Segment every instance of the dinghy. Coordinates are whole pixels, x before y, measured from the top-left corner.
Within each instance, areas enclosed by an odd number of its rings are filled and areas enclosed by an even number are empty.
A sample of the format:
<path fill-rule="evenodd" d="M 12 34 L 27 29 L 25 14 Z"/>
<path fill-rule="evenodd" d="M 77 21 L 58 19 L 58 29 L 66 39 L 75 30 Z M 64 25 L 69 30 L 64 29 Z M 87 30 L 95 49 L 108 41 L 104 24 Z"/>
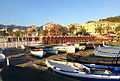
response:
<path fill-rule="evenodd" d="M 57 73 L 68 76 L 80 79 L 80 80 L 84 80 L 87 81 L 85 80 L 94 81 L 119 81 L 120 77 L 120 73 L 115 73 L 117 72 L 104 68 L 106 69 L 102 69 L 92 68 L 88 67 L 82 64 L 71 62 L 66 62 L 51 60 L 46 60 L 46 62 L 45 62 L 47 66 L 51 68 Z"/>
<path fill-rule="evenodd" d="M 45 50 L 47 54 L 58 54 L 58 50 L 54 49 L 53 50 L 53 46 L 45 46 L 44 49 Z"/>
<path fill-rule="evenodd" d="M 76 43 L 65 43 L 67 44 L 63 44 L 63 46 L 75 46 L 75 49 L 78 50 L 84 50 L 86 47 L 83 45 L 80 46 L 79 42 L 78 44 Z"/>
<path fill-rule="evenodd" d="M 120 57 L 120 46 L 111 46 L 109 47 L 96 47 L 94 53 L 95 56 L 110 57 Z"/>
<path fill-rule="evenodd" d="M 59 51 L 57 52 L 64 52 L 71 53 L 75 53 L 75 46 L 55 46 L 52 48 Z"/>
<path fill-rule="evenodd" d="M 37 56 L 42 58 L 46 53 L 46 51 L 42 48 L 38 48 L 40 49 L 31 49 L 31 51 L 29 51 L 33 54 L 31 55 Z"/>

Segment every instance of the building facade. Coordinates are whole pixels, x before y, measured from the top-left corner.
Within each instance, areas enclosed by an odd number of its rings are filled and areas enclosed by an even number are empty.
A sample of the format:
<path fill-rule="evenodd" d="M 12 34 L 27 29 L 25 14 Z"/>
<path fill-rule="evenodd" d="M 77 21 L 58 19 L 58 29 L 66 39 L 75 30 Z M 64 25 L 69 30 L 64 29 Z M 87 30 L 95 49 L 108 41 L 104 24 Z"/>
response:
<path fill-rule="evenodd" d="M 119 26 L 120 24 L 120 23 L 116 22 L 104 21 L 101 21 L 97 22 L 93 22 L 82 24 L 82 27 L 84 27 L 88 33 L 96 33 L 96 28 L 98 27 L 102 27 L 103 31 L 102 34 L 107 34 L 108 32 L 108 31 L 112 33 L 116 33 L 115 30 L 115 28 Z M 108 25 L 109 29 L 107 27 Z"/>
<path fill-rule="evenodd" d="M 77 32 L 79 32 L 82 27 L 82 25 L 81 24 L 73 23 L 72 24 L 65 26 L 69 32 L 70 30 L 70 29 L 73 25 L 75 28 L 75 29 L 73 33 L 74 36 Z"/>
<path fill-rule="evenodd" d="M 43 26 L 43 30 L 47 30 L 48 32 L 47 31 L 47 36 L 61 36 L 62 34 L 63 33 L 59 33 L 58 30 L 59 27 L 63 27 L 63 26 L 58 24 L 52 23 L 48 23 L 44 25 Z M 53 30 L 53 32 L 50 31 Z"/>

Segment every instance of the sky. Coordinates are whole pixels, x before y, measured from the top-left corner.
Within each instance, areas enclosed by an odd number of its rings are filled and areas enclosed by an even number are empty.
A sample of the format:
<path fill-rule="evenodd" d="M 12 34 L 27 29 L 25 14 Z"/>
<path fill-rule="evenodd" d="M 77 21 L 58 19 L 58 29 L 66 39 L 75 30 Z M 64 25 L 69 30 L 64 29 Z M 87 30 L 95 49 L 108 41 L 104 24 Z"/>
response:
<path fill-rule="evenodd" d="M 99 19 L 103 19 L 109 17 L 120 16 L 120 0 L 0 0 L 0 24 L 9 25 L 13 24 L 18 25 L 30 26 L 32 25 L 41 26 L 47 23 L 53 22 L 64 26 L 68 25 L 72 23 L 84 24 L 85 23 L 88 21 L 92 20 L 93 21 L 98 21 Z"/>

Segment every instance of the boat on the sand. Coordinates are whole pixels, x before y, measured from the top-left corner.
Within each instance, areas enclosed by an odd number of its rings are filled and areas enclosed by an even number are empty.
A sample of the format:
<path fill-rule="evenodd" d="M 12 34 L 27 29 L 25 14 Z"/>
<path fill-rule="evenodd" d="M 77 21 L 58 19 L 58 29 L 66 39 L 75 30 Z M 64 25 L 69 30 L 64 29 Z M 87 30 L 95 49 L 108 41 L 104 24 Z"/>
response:
<path fill-rule="evenodd" d="M 96 47 L 94 53 L 95 56 L 110 57 L 120 57 L 120 46 L 110 46 L 108 47 Z"/>
<path fill-rule="evenodd" d="M 120 77 L 120 73 L 109 69 L 103 68 L 104 69 L 99 69 L 85 66 L 85 65 L 79 63 L 71 62 L 63 61 L 65 62 L 61 61 L 49 60 L 45 60 L 47 61 L 45 62 L 47 66 L 53 69 L 53 71 L 55 71 L 57 73 L 71 77 L 81 79 L 79 80 L 83 80 L 88 81 L 86 80 L 93 81 L 119 81 Z"/>
<path fill-rule="evenodd" d="M 67 54 L 66 58 L 67 58 L 68 61 L 72 61 L 82 63 L 93 64 L 106 65 L 119 66 L 120 66 L 120 59 L 118 58 L 113 57 L 109 58 L 110 57 L 105 57 L 91 56 L 83 56 L 72 54 Z"/>
<path fill-rule="evenodd" d="M 53 46 L 45 46 L 43 49 L 45 50 L 47 54 L 58 54 L 58 50 L 54 49 L 53 50 Z"/>
<path fill-rule="evenodd" d="M 46 51 L 42 48 L 38 48 L 40 49 L 32 49 L 29 51 L 33 54 L 31 55 L 37 56 L 42 58 L 46 53 Z"/>

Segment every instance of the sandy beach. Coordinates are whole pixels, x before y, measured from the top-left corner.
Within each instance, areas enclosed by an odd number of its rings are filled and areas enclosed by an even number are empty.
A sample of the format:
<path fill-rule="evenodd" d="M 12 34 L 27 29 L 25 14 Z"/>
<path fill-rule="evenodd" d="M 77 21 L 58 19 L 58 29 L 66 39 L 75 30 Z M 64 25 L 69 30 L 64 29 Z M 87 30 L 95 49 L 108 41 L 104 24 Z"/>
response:
<path fill-rule="evenodd" d="M 66 80 L 73 81 L 77 81 L 79 80 L 75 79 L 65 76 L 60 75 L 50 71 L 50 70 L 47 69 L 44 63 L 45 60 L 51 59 L 55 59 L 66 58 L 67 53 L 61 53 L 56 55 L 52 54 L 48 54 L 43 58 L 39 58 L 32 55 L 31 54 L 27 49 L 26 51 L 21 49 L 15 48 L 8 48 L 3 52 L 8 59 L 9 57 L 9 63 L 10 65 L 6 67 L 4 65 L 4 67 L 1 72 L 1 77 L 3 81 L 9 81 L 7 80 L 12 81 L 54 81 L 52 80 L 57 81 L 68 81 Z M 80 51 L 75 54 L 88 55 L 92 54 L 93 48 L 92 50 Z M 17 77 L 14 77 L 15 76 Z"/>

